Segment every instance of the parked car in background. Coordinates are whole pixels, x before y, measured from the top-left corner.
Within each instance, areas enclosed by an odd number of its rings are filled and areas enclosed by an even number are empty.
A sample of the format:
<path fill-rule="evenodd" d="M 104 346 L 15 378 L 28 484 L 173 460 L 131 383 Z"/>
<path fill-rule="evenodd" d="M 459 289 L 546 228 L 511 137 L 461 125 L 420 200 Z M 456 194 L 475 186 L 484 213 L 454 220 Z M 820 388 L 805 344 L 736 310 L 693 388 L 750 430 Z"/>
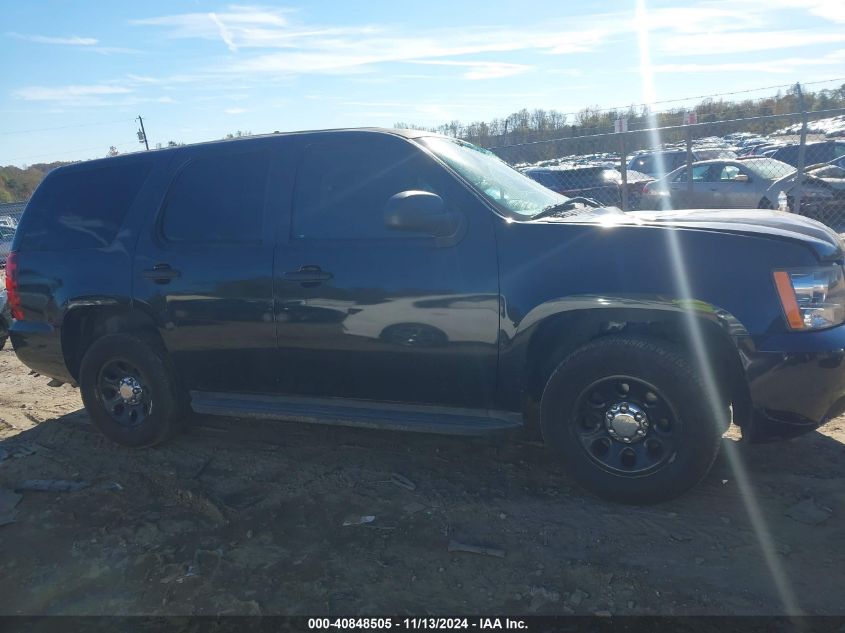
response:
<path fill-rule="evenodd" d="M 825 163 L 814 164 L 807 167 L 807 173 L 820 177 L 837 178 L 843 178 L 843 171 L 839 170 L 845 170 L 845 154 L 839 157 Z"/>
<path fill-rule="evenodd" d="M 807 143 L 805 150 L 804 165 L 812 165 L 820 163 L 825 163 L 838 158 L 845 156 L 845 140 L 830 140 L 824 141 Z M 797 144 L 779 146 L 771 155 L 771 158 L 787 163 L 794 167 L 798 166 L 800 146 Z"/>
<path fill-rule="evenodd" d="M 14 228 L 0 224 L 0 269 L 5 268 L 7 256 L 11 249 L 12 242 L 15 232 Z"/>
<path fill-rule="evenodd" d="M 7 298 L 7 292 L 4 287 L 0 292 L 0 351 L 5 347 L 7 341 L 12 320 Z"/>
<path fill-rule="evenodd" d="M 653 177 L 660 177 L 662 168 L 663 174 L 668 174 L 687 162 L 687 153 L 685 149 L 667 149 L 665 150 L 643 152 L 633 156 L 628 163 L 628 170 L 640 172 Z M 692 161 L 698 161 L 721 158 L 730 159 L 736 157 L 736 153 L 728 149 L 716 147 L 711 148 L 699 147 L 692 150 Z"/>
<path fill-rule="evenodd" d="M 584 197 L 592 199 L 604 206 L 623 207 L 623 191 L 622 174 L 618 169 L 602 166 L 560 166 L 558 167 L 537 167 L 526 169 L 523 173 L 551 190 L 569 197 Z M 655 179 L 650 176 L 630 169 L 626 175 L 627 185 L 628 209 L 638 209 L 644 186 Z"/>
<path fill-rule="evenodd" d="M 684 166 L 662 178 L 646 185 L 640 207 L 652 209 L 679 208 L 754 208 L 773 209 L 777 207 L 779 192 L 784 191 L 789 197 L 797 182 L 796 171 L 791 165 L 769 158 L 749 158 L 742 160 L 714 160 L 697 162 L 692 165 L 692 184 L 688 178 L 688 168 Z M 802 209 L 833 198 L 830 187 L 818 179 L 806 174 L 802 194 Z M 788 197 L 790 206 L 793 201 Z"/>

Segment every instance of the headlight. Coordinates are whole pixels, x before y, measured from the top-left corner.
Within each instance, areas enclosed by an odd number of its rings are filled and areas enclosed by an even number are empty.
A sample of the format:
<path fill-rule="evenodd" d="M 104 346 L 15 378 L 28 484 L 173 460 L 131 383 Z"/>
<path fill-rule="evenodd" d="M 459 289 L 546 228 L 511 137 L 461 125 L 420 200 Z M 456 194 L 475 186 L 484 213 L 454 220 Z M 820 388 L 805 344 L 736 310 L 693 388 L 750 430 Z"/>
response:
<path fill-rule="evenodd" d="M 841 324 L 845 319 L 845 277 L 842 266 L 830 266 L 825 268 L 778 271 L 773 272 L 776 287 L 788 325 L 793 330 L 802 330 L 821 329 Z"/>

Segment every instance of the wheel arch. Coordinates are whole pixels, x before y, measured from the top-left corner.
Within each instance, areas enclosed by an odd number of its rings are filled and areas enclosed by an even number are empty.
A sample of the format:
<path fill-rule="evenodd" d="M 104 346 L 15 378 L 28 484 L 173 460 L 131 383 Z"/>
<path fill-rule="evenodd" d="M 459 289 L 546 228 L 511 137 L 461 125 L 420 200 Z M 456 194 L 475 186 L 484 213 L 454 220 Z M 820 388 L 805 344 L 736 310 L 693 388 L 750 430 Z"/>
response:
<path fill-rule="evenodd" d="M 111 299 L 98 299 L 73 302 L 68 307 L 62 319 L 61 334 L 61 344 L 63 357 L 68 371 L 76 382 L 79 378 L 79 371 L 83 356 L 92 343 L 106 334 L 121 333 L 142 333 L 164 346 L 153 316 L 136 305 Z"/>
<path fill-rule="evenodd" d="M 689 310 L 693 312 L 707 355 L 706 362 L 714 368 L 718 387 L 732 407 L 734 420 L 741 426 L 751 417 L 751 399 L 742 364 L 741 339 L 749 333 L 729 312 L 700 301 L 690 301 L 596 297 L 584 298 L 578 301 L 566 300 L 566 309 L 555 311 L 546 309 L 543 316 L 524 328 L 522 334 L 527 336 L 523 369 L 523 407 L 527 415 L 529 428 L 539 429 L 539 404 L 543 390 L 555 368 L 577 349 L 601 337 L 613 334 L 629 334 L 667 341 L 679 346 L 692 358 L 695 346 L 689 331 Z"/>

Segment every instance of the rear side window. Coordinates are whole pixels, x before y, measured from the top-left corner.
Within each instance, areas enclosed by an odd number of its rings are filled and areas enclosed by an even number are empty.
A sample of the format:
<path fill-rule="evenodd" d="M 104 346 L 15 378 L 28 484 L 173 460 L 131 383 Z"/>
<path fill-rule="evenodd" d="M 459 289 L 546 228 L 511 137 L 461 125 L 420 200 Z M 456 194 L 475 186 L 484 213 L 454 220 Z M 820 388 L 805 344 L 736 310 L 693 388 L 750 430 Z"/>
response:
<path fill-rule="evenodd" d="M 106 247 L 114 240 L 128 210 L 141 188 L 152 167 L 152 161 L 120 162 L 99 166 L 59 171 L 51 175 L 35 193 L 27 206 L 18 229 L 18 250 L 61 250 Z"/>
<path fill-rule="evenodd" d="M 162 235 L 167 241 L 205 243 L 240 243 L 260 241 L 261 237 L 270 158 L 267 150 L 194 158 L 180 172 L 167 195 L 160 226 Z"/>

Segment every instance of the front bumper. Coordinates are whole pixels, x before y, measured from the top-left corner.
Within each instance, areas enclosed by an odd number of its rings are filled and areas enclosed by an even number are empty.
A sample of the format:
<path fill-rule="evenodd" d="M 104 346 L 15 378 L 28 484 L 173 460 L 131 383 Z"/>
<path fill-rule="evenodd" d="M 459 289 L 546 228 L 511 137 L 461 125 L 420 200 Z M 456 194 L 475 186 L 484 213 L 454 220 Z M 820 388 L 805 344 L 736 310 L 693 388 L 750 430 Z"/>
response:
<path fill-rule="evenodd" d="M 798 332 L 758 338 L 754 341 L 753 350 L 744 352 L 743 358 L 753 411 L 752 418 L 742 433 L 752 441 L 763 441 L 793 437 L 815 429 L 829 420 L 845 412 L 845 325 L 818 332 Z"/>

